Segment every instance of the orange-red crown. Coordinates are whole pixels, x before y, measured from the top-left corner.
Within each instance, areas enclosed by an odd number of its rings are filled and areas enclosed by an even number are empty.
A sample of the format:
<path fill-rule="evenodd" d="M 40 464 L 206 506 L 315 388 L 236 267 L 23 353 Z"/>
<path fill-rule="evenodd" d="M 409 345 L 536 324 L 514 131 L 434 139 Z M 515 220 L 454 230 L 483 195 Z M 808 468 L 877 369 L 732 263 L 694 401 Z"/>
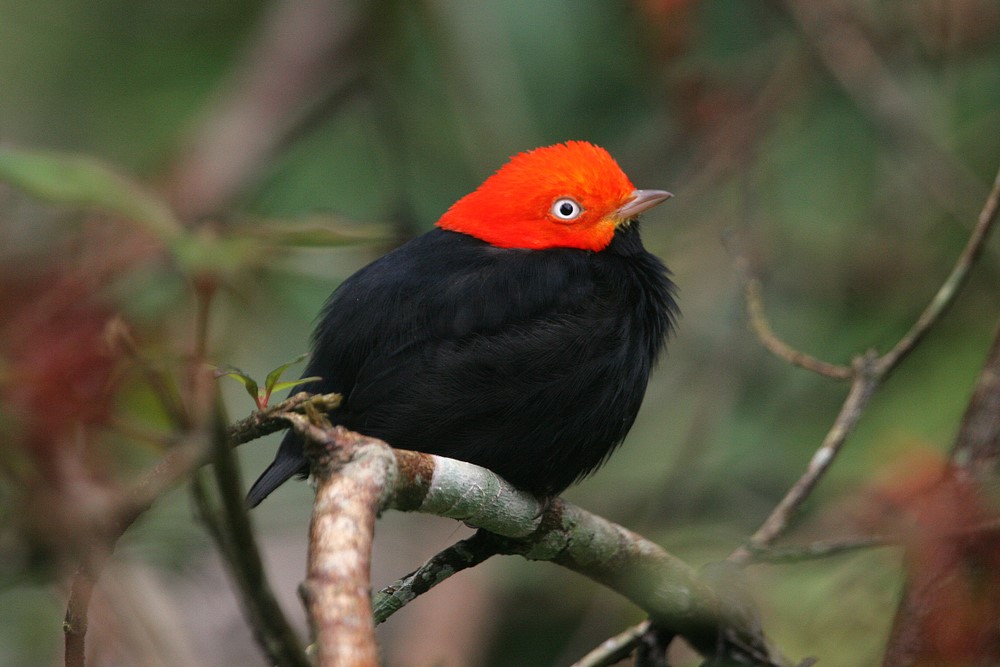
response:
<path fill-rule="evenodd" d="M 606 247 L 611 241 L 617 226 L 636 214 L 635 206 L 625 206 L 635 200 L 638 191 L 606 150 L 584 141 L 570 141 L 517 154 L 473 192 L 458 200 L 436 223 L 441 228 L 471 235 L 498 247 L 535 249 L 566 247 L 597 251 Z M 661 197 L 648 205 L 662 201 L 668 194 Z"/>

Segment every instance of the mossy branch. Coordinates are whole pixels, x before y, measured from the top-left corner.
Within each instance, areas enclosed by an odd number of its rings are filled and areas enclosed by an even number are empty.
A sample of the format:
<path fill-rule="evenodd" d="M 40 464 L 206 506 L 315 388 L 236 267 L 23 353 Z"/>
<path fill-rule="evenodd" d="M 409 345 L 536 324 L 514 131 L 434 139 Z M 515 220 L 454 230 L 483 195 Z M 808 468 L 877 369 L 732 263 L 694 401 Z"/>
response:
<path fill-rule="evenodd" d="M 370 614 L 368 557 L 376 512 L 388 509 L 426 512 L 454 518 L 481 529 L 479 536 L 471 539 L 484 549 L 469 559 L 470 565 L 493 552 L 552 562 L 580 573 L 624 595 L 647 612 L 657 625 L 684 636 L 703 653 L 763 665 L 778 665 L 751 614 L 705 582 L 694 569 L 645 538 L 559 498 L 545 504 L 513 487 L 490 471 L 471 464 L 417 452 L 394 450 L 379 440 L 334 427 L 316 424 L 300 414 L 283 415 L 305 439 L 318 489 L 310 536 L 307 594 L 321 664 L 366 664 L 375 654 L 374 623 Z M 389 603 L 384 595 L 376 598 L 381 615 L 389 604 L 400 606 L 422 591 L 412 587 Z M 434 576 L 438 582 L 448 575 L 442 569 Z M 368 612 L 368 620 L 356 618 L 363 610 Z"/>

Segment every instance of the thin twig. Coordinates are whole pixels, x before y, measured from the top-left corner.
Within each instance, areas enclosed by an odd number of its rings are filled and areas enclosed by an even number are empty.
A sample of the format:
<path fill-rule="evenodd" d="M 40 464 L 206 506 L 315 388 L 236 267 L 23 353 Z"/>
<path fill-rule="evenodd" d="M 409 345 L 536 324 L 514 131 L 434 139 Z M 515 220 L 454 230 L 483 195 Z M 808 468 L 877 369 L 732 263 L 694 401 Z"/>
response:
<path fill-rule="evenodd" d="M 841 0 L 784 0 L 783 4 L 821 63 L 862 113 L 872 120 L 898 152 L 901 170 L 915 167 L 921 190 L 930 194 L 938 204 L 957 218 L 971 217 L 981 184 L 976 178 L 935 135 L 934 125 L 923 111 L 927 107 L 918 102 L 898 81 L 878 48 L 878 37 L 869 36 L 871 29 L 857 10 L 860 3 Z M 891 38 L 886 34 L 881 41 L 890 42 Z"/>
<path fill-rule="evenodd" d="M 175 423 L 186 434 L 179 441 L 154 468 L 140 477 L 137 483 L 124 489 L 101 515 L 88 517 L 81 532 L 88 535 L 89 544 L 80 545 L 80 564 L 71 584 L 63 628 L 64 632 L 64 660 L 66 667 L 85 667 L 85 643 L 88 626 L 88 609 L 94 588 L 121 535 L 143 514 L 164 491 L 174 485 L 204 460 L 205 447 L 198 431 L 191 430 L 188 416 L 179 401 L 174 406 L 171 402 L 173 395 L 163 378 L 144 363 L 140 363 Z M 127 334 L 121 339 L 127 346 L 132 344 Z M 133 346 L 131 353 L 138 359 Z"/>
<path fill-rule="evenodd" d="M 270 5 L 254 36 L 230 75 L 184 145 L 164 188 L 175 210 L 184 220 L 196 220 L 222 212 L 261 171 L 260 167 L 301 124 L 309 120 L 309 113 L 331 98 L 343 101 L 336 93 L 353 89 L 358 76 L 356 40 L 364 14 L 351 3 L 342 1 L 282 0 Z"/>
<path fill-rule="evenodd" d="M 157 463 L 120 494 L 121 501 L 109 513 L 119 535 L 123 532 L 162 495 L 190 477 L 191 473 L 206 462 L 211 451 L 211 440 L 196 432 L 184 436 L 171 447 Z M 336 408 L 341 398 L 339 394 L 312 394 L 301 392 L 262 411 L 256 411 L 248 416 L 233 423 L 226 428 L 226 440 L 233 448 L 289 427 L 286 413 L 303 412 L 310 408 L 325 412 Z"/>
<path fill-rule="evenodd" d="M 653 624 L 648 619 L 606 640 L 575 662 L 571 667 L 605 667 L 616 664 L 629 656 L 635 649 L 640 639 Z"/>
<path fill-rule="evenodd" d="M 873 352 L 857 359 L 855 363 L 855 379 L 838 415 L 819 448 L 815 452 L 805 472 L 789 490 L 762 525 L 749 539 L 749 548 L 743 545 L 730 555 L 729 560 L 745 564 L 751 560 L 753 550 L 759 550 L 769 545 L 785 531 L 791 518 L 806 499 L 832 464 L 848 436 L 853 430 L 881 380 L 874 372 L 875 357 Z"/>
<path fill-rule="evenodd" d="M 173 389 L 166 376 L 155 369 L 141 357 L 128 329 L 121 320 L 112 320 L 105 333 L 109 343 L 119 348 L 136 363 L 158 397 L 176 429 L 182 434 L 177 443 L 152 469 L 141 475 L 136 483 L 126 487 L 102 514 L 87 522 L 91 543 L 83 546 L 80 566 L 73 580 L 64 621 L 65 653 L 64 659 L 67 667 L 85 667 L 85 641 L 88 624 L 88 607 L 96 583 L 119 538 L 153 503 L 164 492 L 177 484 L 205 460 L 207 448 L 201 421 L 193 418 Z M 205 378 L 195 370 L 190 378 L 192 402 L 197 405 L 204 396 Z M 208 329 L 199 329 L 201 335 Z M 204 351 L 200 343 L 197 349 Z"/>
<path fill-rule="evenodd" d="M 102 548 L 110 554 L 118 538 L 163 494 L 191 477 L 191 473 L 206 462 L 211 446 L 210 440 L 197 433 L 192 433 L 181 438 L 154 467 L 139 476 L 138 480 L 119 494 L 120 500 L 107 511 L 107 525 L 93 529 L 90 533 L 107 535 L 106 545 Z M 64 623 L 65 647 L 65 662 L 68 667 L 83 667 L 89 601 L 106 559 L 94 556 L 87 559 L 88 564 L 80 566 L 72 581 Z M 259 411 L 227 427 L 226 440 L 234 447 L 286 428 L 289 422 L 280 415 L 313 406 L 322 411 L 333 409 L 341 400 L 338 394 L 314 395 L 302 392 L 263 411 Z M 196 501 L 201 509 L 206 527 L 222 548 L 225 544 L 221 519 L 216 518 L 207 500 L 204 489 L 196 479 L 193 491 Z M 181 419 L 181 412 L 176 412 L 175 419 Z M 262 604 L 266 609 L 270 607 L 266 601 Z"/>
<path fill-rule="evenodd" d="M 88 624 L 88 609 L 93 590 L 107 560 L 120 536 L 167 490 L 175 486 L 205 460 L 207 452 L 206 440 L 192 430 L 191 417 L 167 376 L 142 357 L 126 324 L 119 318 L 110 321 L 106 327 L 105 337 L 109 345 L 118 349 L 134 362 L 157 397 L 176 429 L 186 432 L 153 468 L 138 477 L 138 481 L 124 489 L 104 516 L 96 519 L 90 533 L 95 536 L 94 544 L 85 549 L 85 556 L 72 581 L 64 623 L 65 647 L 65 664 L 69 667 L 82 667 L 85 663 L 85 640 Z M 203 339 L 207 331 L 207 327 L 199 327 L 198 348 L 203 355 Z M 207 309 L 204 313 L 207 322 Z"/>
<path fill-rule="evenodd" d="M 191 434 L 176 445 L 152 470 L 141 476 L 139 481 L 122 492 L 117 500 L 101 515 L 84 522 L 89 528 L 84 531 L 88 536 L 90 543 L 82 546 L 80 564 L 71 584 L 63 628 L 65 637 L 65 667 L 85 667 L 85 641 L 88 624 L 88 609 L 94 588 L 121 535 L 144 513 L 163 492 L 175 485 L 203 461 L 205 447 L 200 444 L 202 439 L 196 434 Z"/>
<path fill-rule="evenodd" d="M 794 563 L 831 557 L 868 549 L 897 546 L 903 538 L 899 536 L 875 535 L 849 539 L 830 541 L 819 541 L 801 546 L 797 545 L 777 547 L 769 547 L 764 549 L 756 550 L 751 546 L 747 546 L 751 553 L 749 562 L 771 564 Z"/>
<path fill-rule="evenodd" d="M 744 286 L 749 323 L 760 341 L 768 351 L 791 364 L 818 374 L 837 380 L 847 380 L 852 378 L 853 372 L 851 367 L 826 362 L 792 347 L 775 335 L 764 312 L 760 281 L 755 278 L 747 278 Z"/>
<path fill-rule="evenodd" d="M 490 532 L 479 530 L 471 537 L 448 547 L 434 556 L 416 570 L 378 591 L 372 599 L 373 615 L 376 625 L 383 622 L 409 602 L 455 574 L 479 564 L 498 553 L 495 538 Z"/>
<path fill-rule="evenodd" d="M 779 358 L 791 364 L 829 378 L 840 380 L 848 380 L 855 376 L 852 367 L 826 362 L 794 348 L 781 339 L 775 334 L 765 313 L 760 280 L 753 274 L 748 257 L 738 246 L 734 234 L 723 235 L 723 244 L 732 257 L 743 288 L 749 325 L 761 344 L 770 352 Z"/>
<path fill-rule="evenodd" d="M 221 512 L 212 511 L 203 487 L 197 484 L 193 490 L 203 518 L 211 534 L 218 544 L 242 595 L 244 606 L 259 644 L 271 660 L 277 665 L 305 667 L 309 665 L 300 640 L 280 607 L 268 581 L 254 536 L 244 499 L 244 491 L 239 479 L 238 467 L 220 415 L 216 420 L 214 432 L 213 471 L 222 504 Z"/>
<path fill-rule="evenodd" d="M 965 282 L 971 268 L 979 257 L 989 232 L 995 224 L 1000 206 L 1000 169 L 979 215 L 977 224 L 948 277 L 911 328 L 890 351 L 878 358 L 873 351 L 855 360 L 851 388 L 832 427 L 813 456 L 807 469 L 774 509 L 761 527 L 750 539 L 748 545 L 739 548 L 730 555 L 729 560 L 745 564 L 752 560 L 752 553 L 771 545 L 786 529 L 791 518 L 815 487 L 830 466 L 876 390 L 940 319 L 954 301 Z"/>
<path fill-rule="evenodd" d="M 970 270 L 982 253 L 990 231 L 997 221 L 1000 204 L 1000 169 L 993 180 L 992 188 L 978 217 L 977 223 L 959 257 L 948 276 L 912 327 L 896 344 L 893 348 L 879 359 L 877 372 L 883 376 L 888 375 L 914 348 L 934 325 L 947 311 L 954 302 L 958 293 L 967 280 Z"/>
<path fill-rule="evenodd" d="M 774 564 L 799 562 L 837 556 L 862 550 L 886 547 L 894 547 L 904 545 L 909 536 L 902 534 L 886 534 L 884 535 L 873 535 L 833 541 L 819 541 L 804 545 L 793 545 L 778 547 L 770 547 L 752 552 L 752 562 Z M 966 538 L 990 532 L 1000 531 L 1000 520 L 993 519 L 968 526 L 960 526 L 952 531 L 942 531 L 941 537 Z"/>
<path fill-rule="evenodd" d="M 285 400 L 261 411 L 257 411 L 229 426 L 227 436 L 230 443 L 234 447 L 288 428 L 290 422 L 282 415 L 292 412 L 300 413 L 313 408 L 320 412 L 328 412 L 340 405 L 341 395 L 336 393 L 326 394 L 310 394 L 306 392 L 300 392 Z"/>
<path fill-rule="evenodd" d="M 95 568 L 89 563 L 80 566 L 73 579 L 72 583 L 63 626 L 64 638 L 64 661 L 65 667 L 85 667 L 85 643 L 88 626 L 88 609 L 100 567 Z"/>

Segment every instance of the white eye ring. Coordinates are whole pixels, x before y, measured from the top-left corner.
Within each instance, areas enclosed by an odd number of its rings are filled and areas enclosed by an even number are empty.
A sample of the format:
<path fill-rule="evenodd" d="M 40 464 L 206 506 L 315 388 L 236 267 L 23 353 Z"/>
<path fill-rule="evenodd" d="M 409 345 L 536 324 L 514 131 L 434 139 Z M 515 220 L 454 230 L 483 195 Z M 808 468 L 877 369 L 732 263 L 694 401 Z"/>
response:
<path fill-rule="evenodd" d="M 577 219 L 584 211 L 583 207 L 574 199 L 567 197 L 563 197 L 556 200 L 551 207 L 551 214 L 558 219 L 564 221 L 571 221 Z"/>

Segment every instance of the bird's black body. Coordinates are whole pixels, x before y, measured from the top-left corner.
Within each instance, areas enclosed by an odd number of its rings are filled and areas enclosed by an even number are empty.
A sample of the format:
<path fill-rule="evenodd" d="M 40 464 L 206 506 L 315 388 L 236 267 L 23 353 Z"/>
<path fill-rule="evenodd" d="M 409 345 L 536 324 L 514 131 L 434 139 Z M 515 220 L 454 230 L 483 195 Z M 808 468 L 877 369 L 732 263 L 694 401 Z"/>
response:
<path fill-rule="evenodd" d="M 462 233 L 435 228 L 353 274 L 330 296 L 314 335 L 313 354 L 305 375 L 324 378 L 302 388 L 314 392 L 342 393 L 343 405 L 329 415 L 334 423 L 384 440 L 393 446 L 461 459 L 489 468 L 518 487 L 542 496 L 554 495 L 599 466 L 629 432 L 643 397 L 649 375 L 677 313 L 672 286 L 663 263 L 643 249 L 636 221 L 618 228 L 610 245 L 598 252 L 566 248 L 531 250 L 499 248 Z M 299 436 L 289 431 L 274 461 L 252 487 L 247 500 L 253 506 L 292 475 L 308 471 Z"/>

